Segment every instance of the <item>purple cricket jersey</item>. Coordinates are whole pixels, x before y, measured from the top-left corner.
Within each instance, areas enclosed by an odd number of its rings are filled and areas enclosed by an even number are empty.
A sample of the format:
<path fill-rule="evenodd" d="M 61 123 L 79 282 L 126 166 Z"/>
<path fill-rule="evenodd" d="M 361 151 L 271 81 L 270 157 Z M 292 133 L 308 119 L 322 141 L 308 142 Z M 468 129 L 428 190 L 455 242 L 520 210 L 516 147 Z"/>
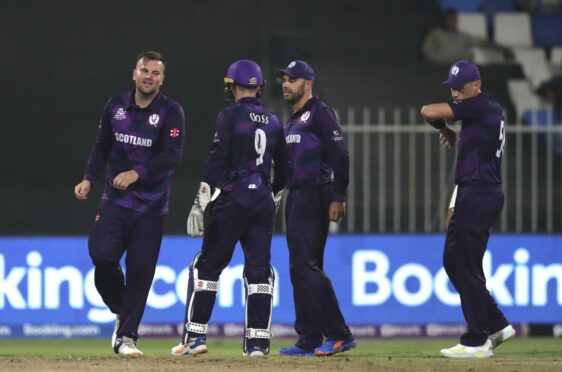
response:
<path fill-rule="evenodd" d="M 184 111 L 179 104 L 159 92 L 147 108 L 141 108 L 134 102 L 134 91 L 123 93 L 112 98 L 106 104 L 98 130 L 97 139 L 88 161 L 84 177 L 92 183 L 107 163 L 107 176 L 102 199 L 122 207 L 141 212 L 152 212 L 160 214 L 167 214 L 171 189 L 171 178 L 181 157 L 185 133 L 185 124 Z M 125 191 L 113 188 L 113 180 L 119 173 L 135 169 L 139 175 L 139 180 L 131 185 Z"/>
<path fill-rule="evenodd" d="M 340 126 L 332 109 L 315 97 L 311 97 L 302 108 L 291 116 L 285 127 L 285 136 L 288 149 L 289 164 L 288 187 L 293 188 L 329 184 L 333 184 L 332 201 L 339 202 L 344 202 L 349 181 L 349 154 Z"/>
<path fill-rule="evenodd" d="M 461 185 L 473 183 L 486 183 L 497 184 L 501 183 L 501 159 L 503 155 L 505 140 L 505 130 L 504 119 L 501 106 L 490 98 L 487 94 L 481 94 L 465 100 L 449 103 L 454 115 L 454 120 L 461 120 L 462 124 L 459 136 L 455 179 L 455 183 Z"/>
<path fill-rule="evenodd" d="M 223 192 L 229 192 L 240 203 L 245 206 L 250 205 L 258 194 L 276 192 L 284 187 L 287 159 L 282 125 L 276 115 L 257 98 L 243 98 L 237 103 L 224 109 L 218 114 L 215 125 L 215 133 L 204 168 L 203 179 L 212 189 L 219 188 Z M 272 186 L 270 181 L 273 159 L 275 178 Z"/>

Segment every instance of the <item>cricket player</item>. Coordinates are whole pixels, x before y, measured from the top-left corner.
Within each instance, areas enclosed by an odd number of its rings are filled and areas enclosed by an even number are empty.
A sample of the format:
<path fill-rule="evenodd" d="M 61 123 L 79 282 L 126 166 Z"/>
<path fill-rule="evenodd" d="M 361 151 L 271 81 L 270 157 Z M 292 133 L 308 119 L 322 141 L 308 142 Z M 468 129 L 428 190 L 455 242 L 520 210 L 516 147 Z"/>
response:
<path fill-rule="evenodd" d="M 138 337 L 138 328 L 142 318 L 155 270 L 162 237 L 164 216 L 168 213 L 172 176 L 181 157 L 185 131 L 184 111 L 178 103 L 159 92 L 165 77 L 165 59 L 159 52 L 148 52 L 139 54 L 132 75 L 136 89 L 116 95 L 107 102 L 98 128 L 97 139 L 90 155 L 82 181 L 75 186 L 75 196 L 80 200 L 86 199 L 96 178 L 107 165 L 107 175 L 104 189 L 94 221 L 94 226 L 88 241 L 89 253 L 95 267 L 95 285 L 106 305 L 117 317 L 112 343 L 115 353 L 126 355 L 143 355 L 136 345 Z M 126 251 L 126 278 L 121 268 L 120 261 Z"/>
<path fill-rule="evenodd" d="M 342 314 L 331 282 L 323 270 L 324 253 L 330 221 L 340 222 L 344 214 L 344 204 L 349 177 L 349 155 L 340 126 L 332 109 L 313 95 L 315 72 L 306 61 L 296 60 L 281 71 L 283 98 L 292 105 L 293 113 L 284 127 L 289 157 L 288 193 L 285 212 L 288 245 L 290 257 L 290 271 L 296 314 L 295 329 L 299 337 L 295 345 L 280 349 L 280 354 L 286 356 L 330 355 L 354 348 L 356 344 Z"/>
<path fill-rule="evenodd" d="M 240 242 L 244 253 L 245 263 L 243 272 L 246 297 L 245 328 L 243 351 L 245 356 L 263 356 L 269 353 L 271 333 L 270 329 L 275 277 L 269 261 L 275 211 L 273 193 L 278 193 L 284 186 L 287 158 L 282 125 L 276 115 L 260 101 L 260 96 L 265 82 L 259 65 L 252 60 L 237 60 L 229 67 L 224 81 L 226 92 L 234 104 L 222 110 L 216 118 L 215 133 L 204 169 L 203 179 L 187 221 L 187 231 L 189 235 L 196 236 L 204 234 L 201 252 L 195 256 L 190 266 L 183 337 L 180 343 L 172 349 L 172 356 L 195 355 L 207 352 L 206 337 L 208 324 L 216 298 L 220 274 L 231 260 L 236 243 Z M 274 183 L 270 183 L 272 164 L 274 164 Z"/>
<path fill-rule="evenodd" d="M 504 196 L 501 185 L 501 160 L 504 152 L 505 140 L 505 123 L 501 106 L 486 94 L 481 92 L 481 79 L 478 67 L 468 60 L 459 60 L 451 66 L 448 77 L 443 83 L 450 88 L 453 101 L 449 103 L 439 103 L 422 106 L 421 113 L 430 124 L 440 131 L 442 146 L 453 147 L 456 140 L 456 134 L 446 124 L 445 119 L 462 121 L 457 152 L 455 179 L 457 190 L 453 213 L 448 226 L 443 257 L 444 267 L 452 283 L 460 295 L 462 311 L 468 326 L 468 331 L 462 335 L 458 345 L 440 351 L 445 357 L 476 358 L 485 358 L 493 355 L 492 349 L 515 335 L 515 331 L 498 307 L 487 289 L 482 263 L 491 229 L 501 212 L 504 202 Z"/>

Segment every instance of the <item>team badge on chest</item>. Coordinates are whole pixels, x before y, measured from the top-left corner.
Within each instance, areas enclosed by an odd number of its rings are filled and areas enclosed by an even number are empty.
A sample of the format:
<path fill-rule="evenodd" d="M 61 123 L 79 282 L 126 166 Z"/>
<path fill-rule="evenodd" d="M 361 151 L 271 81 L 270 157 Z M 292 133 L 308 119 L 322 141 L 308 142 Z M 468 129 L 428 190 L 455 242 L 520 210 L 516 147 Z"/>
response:
<path fill-rule="evenodd" d="M 152 114 L 151 116 L 150 114 L 148 121 L 151 126 L 157 127 L 160 119 L 158 114 Z"/>

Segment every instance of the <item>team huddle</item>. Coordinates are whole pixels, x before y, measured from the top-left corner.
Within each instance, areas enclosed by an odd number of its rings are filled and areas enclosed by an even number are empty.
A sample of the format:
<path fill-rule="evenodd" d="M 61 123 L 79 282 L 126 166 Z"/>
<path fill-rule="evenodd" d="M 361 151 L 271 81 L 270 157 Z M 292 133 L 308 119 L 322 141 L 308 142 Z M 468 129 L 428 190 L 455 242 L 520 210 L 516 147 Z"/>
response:
<path fill-rule="evenodd" d="M 295 344 L 280 349 L 279 354 L 285 356 L 328 356 L 355 348 L 356 343 L 340 309 L 331 281 L 323 271 L 323 259 L 330 221 L 340 222 L 345 212 L 346 191 L 349 181 L 349 155 L 340 125 L 332 109 L 313 95 L 315 72 L 306 61 L 297 60 L 278 71 L 284 100 L 292 106 L 292 114 L 285 124 L 260 100 L 265 82 L 260 66 L 252 60 L 239 60 L 231 64 L 224 78 L 225 92 L 232 104 L 219 112 L 215 121 L 214 133 L 199 188 L 187 220 L 187 234 L 203 237 L 202 246 L 189 265 L 189 278 L 182 340 L 170 352 L 175 356 L 207 354 L 207 331 L 215 301 L 220 276 L 232 258 L 236 244 L 240 242 L 244 255 L 245 314 L 243 351 L 245 356 L 266 356 L 270 351 L 272 309 L 275 278 L 270 252 L 275 214 L 286 191 L 285 215 L 291 279 L 296 313 L 294 327 L 298 338 Z M 83 179 L 74 189 L 77 199 L 86 199 L 97 176 L 106 168 L 107 177 L 88 243 L 89 254 L 95 267 L 95 285 L 106 305 L 117 316 L 111 344 L 116 354 L 143 355 L 137 347 L 138 331 L 155 271 L 162 238 L 164 217 L 168 212 L 172 176 L 181 158 L 185 133 L 185 118 L 182 106 L 159 91 L 165 77 L 165 60 L 159 52 L 143 52 L 138 56 L 133 73 L 135 89 L 110 99 L 105 107 Z M 468 329 L 457 346 L 440 351 L 447 357 L 485 357 L 493 355 L 492 349 L 515 334 L 485 287 L 482 262 L 490 230 L 503 206 L 500 171 L 505 136 L 500 106 L 480 92 L 480 78 L 477 67 L 468 61 L 459 61 L 452 67 L 446 84 L 451 87 L 454 102 L 423 106 L 422 115 L 439 130 L 442 146 L 453 147 L 457 138 L 444 119 L 462 120 L 459 142 L 456 182 L 458 186 L 455 209 L 448 228 L 444 258 L 445 270 L 459 294 Z M 126 251 L 126 276 L 119 264 Z"/>

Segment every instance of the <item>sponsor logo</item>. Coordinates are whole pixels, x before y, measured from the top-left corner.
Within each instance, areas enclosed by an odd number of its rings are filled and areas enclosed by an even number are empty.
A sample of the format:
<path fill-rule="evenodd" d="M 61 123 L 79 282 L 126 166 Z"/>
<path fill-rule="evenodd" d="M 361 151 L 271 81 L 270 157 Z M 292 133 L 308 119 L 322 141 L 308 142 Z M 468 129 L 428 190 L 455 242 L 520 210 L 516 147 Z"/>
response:
<path fill-rule="evenodd" d="M 288 134 L 290 135 L 286 136 L 286 142 L 287 144 L 294 143 L 300 143 L 301 141 L 301 135 L 297 134 Z"/>
<path fill-rule="evenodd" d="M 67 338 L 80 337 L 86 337 L 101 336 L 101 331 L 100 326 L 96 325 L 64 325 L 50 324 L 42 325 L 24 324 L 22 329 L 24 337 L 63 337 Z"/>
<path fill-rule="evenodd" d="M 310 111 L 307 111 L 305 112 L 301 115 L 300 120 L 301 122 L 306 123 L 310 116 Z"/>
<path fill-rule="evenodd" d="M 252 112 L 248 115 L 250 116 L 250 120 L 257 123 L 268 124 L 269 116 L 266 114 L 257 114 Z"/>
<path fill-rule="evenodd" d="M 95 215 L 94 221 L 97 222 L 99 221 L 101 217 L 99 213 Z"/>
<path fill-rule="evenodd" d="M 147 147 L 151 147 L 152 145 L 152 139 L 140 137 L 133 135 L 125 134 L 117 132 L 115 132 L 114 135 L 117 142 L 118 142 L 135 145 L 138 146 Z"/>
<path fill-rule="evenodd" d="M 126 119 L 126 112 L 121 106 L 117 111 L 115 115 L 114 114 L 114 119 L 117 120 L 122 120 Z"/>
<path fill-rule="evenodd" d="M 257 78 L 255 77 L 251 77 L 249 80 L 249 84 L 252 85 L 256 85 L 257 83 Z"/>
<path fill-rule="evenodd" d="M 149 124 L 154 127 L 157 127 L 159 122 L 159 121 L 160 118 L 158 114 L 151 114 L 149 118 Z"/>
<path fill-rule="evenodd" d="M 180 130 L 177 128 L 172 128 L 174 129 L 170 130 L 170 137 L 175 138 L 177 138 L 180 134 Z"/>

